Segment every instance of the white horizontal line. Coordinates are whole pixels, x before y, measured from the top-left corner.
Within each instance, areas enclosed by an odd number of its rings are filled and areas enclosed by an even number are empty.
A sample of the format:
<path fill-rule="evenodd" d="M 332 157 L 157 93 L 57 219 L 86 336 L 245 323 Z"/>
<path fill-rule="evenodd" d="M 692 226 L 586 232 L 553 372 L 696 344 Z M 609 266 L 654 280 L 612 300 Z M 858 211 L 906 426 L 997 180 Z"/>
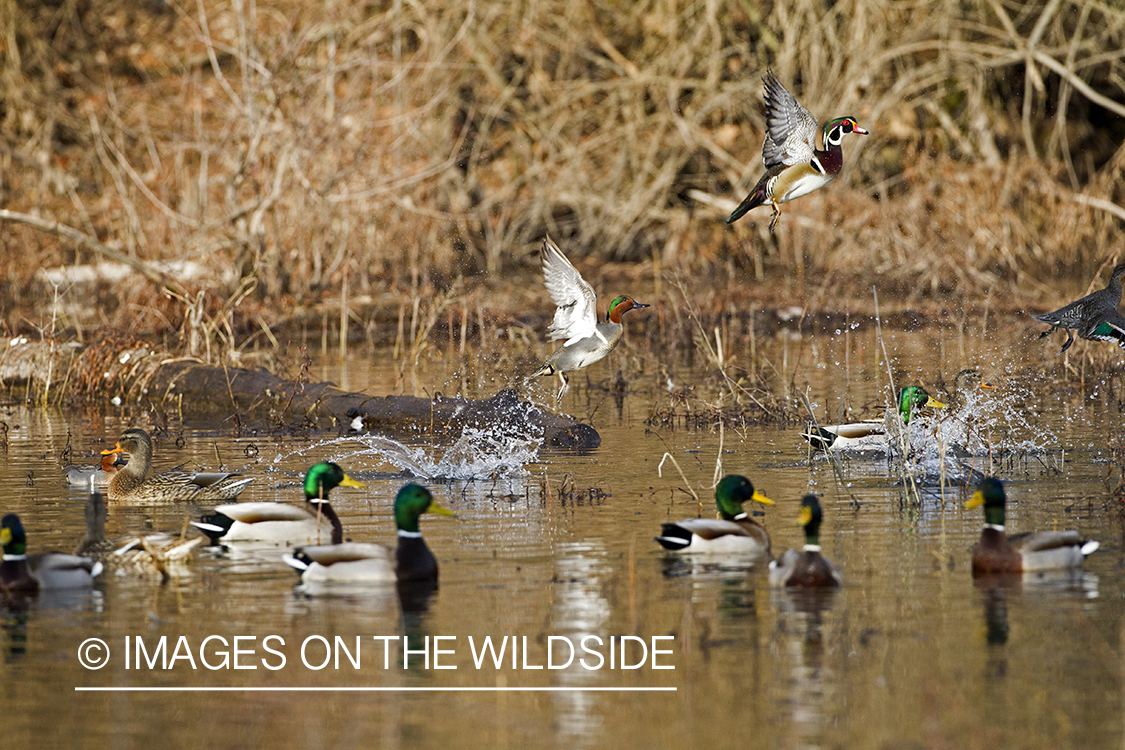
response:
<path fill-rule="evenodd" d="M 678 687 L 422 687 L 306 687 L 296 686 L 274 687 L 203 687 L 197 686 L 175 687 L 143 687 L 123 686 L 77 687 L 73 688 L 77 692 L 676 692 Z"/>

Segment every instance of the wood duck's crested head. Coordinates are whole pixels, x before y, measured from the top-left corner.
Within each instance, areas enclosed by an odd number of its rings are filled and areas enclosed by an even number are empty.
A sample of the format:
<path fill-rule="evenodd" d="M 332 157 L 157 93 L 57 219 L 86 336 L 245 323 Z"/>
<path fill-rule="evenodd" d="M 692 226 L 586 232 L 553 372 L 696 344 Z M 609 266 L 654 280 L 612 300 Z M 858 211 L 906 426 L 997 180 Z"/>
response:
<path fill-rule="evenodd" d="M 934 399 L 921 386 L 908 386 L 900 392 L 898 408 L 905 424 L 909 423 L 915 411 L 925 407 L 936 408 L 945 408 L 945 404 Z"/>
<path fill-rule="evenodd" d="M 648 304 L 637 303 L 634 299 L 627 295 L 623 295 L 614 298 L 610 303 L 607 313 L 607 321 L 612 323 L 621 324 L 621 317 L 623 313 L 631 309 L 638 309 L 648 307 Z"/>
<path fill-rule="evenodd" d="M 825 125 L 823 130 L 825 146 L 836 146 L 840 145 L 843 135 L 850 133 L 865 135 L 870 134 L 868 131 L 859 126 L 858 122 L 852 117 L 840 117 L 829 121 Z"/>
<path fill-rule="evenodd" d="M 307 499 L 328 499 L 330 490 L 340 486 L 363 488 L 364 484 L 353 479 L 344 472 L 337 464 L 329 462 L 321 462 L 311 467 L 306 474 L 304 485 L 304 492 Z"/>
<path fill-rule="evenodd" d="M 7 555 L 22 555 L 26 553 L 26 535 L 18 515 L 10 513 L 0 519 L 0 545 L 3 549 L 3 553 Z"/>
<path fill-rule="evenodd" d="M 396 524 L 399 531 L 417 533 L 419 517 L 428 511 L 439 515 L 454 516 L 454 512 L 438 504 L 433 498 L 429 490 L 417 484 L 407 484 L 397 493 L 394 509 Z"/>
<path fill-rule="evenodd" d="M 964 507 L 969 508 L 983 506 L 986 523 L 1003 527 L 1005 519 L 1006 494 L 1002 482 L 994 477 L 985 477 L 978 485 L 975 494 L 966 502 Z"/>
<path fill-rule="evenodd" d="M 738 475 L 726 475 L 715 488 L 716 504 L 722 518 L 726 520 L 734 520 L 746 516 L 746 512 L 741 508 L 745 502 L 752 501 L 768 505 L 775 505 L 773 501 L 756 490 L 748 478 Z"/>

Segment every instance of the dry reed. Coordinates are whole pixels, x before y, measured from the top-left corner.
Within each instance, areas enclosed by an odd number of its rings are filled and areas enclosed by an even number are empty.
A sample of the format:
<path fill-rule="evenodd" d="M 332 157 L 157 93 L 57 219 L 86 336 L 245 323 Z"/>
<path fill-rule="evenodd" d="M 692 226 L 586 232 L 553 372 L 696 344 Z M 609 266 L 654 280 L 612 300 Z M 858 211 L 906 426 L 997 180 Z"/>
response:
<path fill-rule="evenodd" d="M 1032 301 L 1051 307 L 1113 251 L 1125 213 L 1125 154 L 1115 122 L 1125 111 L 1125 10 L 1089 0 L 992 1 L 975 3 L 802 0 L 768 5 L 672 2 L 409 3 L 197 2 L 130 6 L 94 0 L 57 7 L 2 0 L 0 11 L 9 23 L 0 58 L 4 115 L 0 120 L 0 201 L 12 211 L 48 216 L 87 238 L 10 223 L 0 235 L 4 323 L 18 330 L 21 316 L 43 319 L 33 282 L 36 268 L 104 260 L 110 250 L 145 268 L 165 259 L 198 260 L 210 273 L 186 281 L 143 328 L 182 331 L 187 349 L 235 349 L 232 333 L 261 329 L 292 307 L 347 302 L 340 321 L 362 306 L 444 298 L 458 277 L 526 278 L 528 252 L 548 230 L 579 258 L 644 267 L 656 290 L 665 271 L 688 273 L 704 291 L 744 300 L 746 281 L 780 280 L 829 307 L 841 296 L 864 297 L 870 280 L 905 303 L 1001 290 L 1008 307 Z M 874 135 L 847 143 L 844 176 L 829 188 L 787 206 L 776 238 L 767 235 L 764 213 L 727 228 L 720 219 L 761 170 L 760 75 L 769 65 L 817 116 L 855 115 Z M 115 285 L 95 315 L 63 322 L 136 330 L 138 309 L 154 301 L 151 290 L 132 282 Z M 430 306 L 406 348 L 416 355 L 431 318 L 442 311 Z M 519 309 L 528 297 L 510 288 L 493 305 Z"/>

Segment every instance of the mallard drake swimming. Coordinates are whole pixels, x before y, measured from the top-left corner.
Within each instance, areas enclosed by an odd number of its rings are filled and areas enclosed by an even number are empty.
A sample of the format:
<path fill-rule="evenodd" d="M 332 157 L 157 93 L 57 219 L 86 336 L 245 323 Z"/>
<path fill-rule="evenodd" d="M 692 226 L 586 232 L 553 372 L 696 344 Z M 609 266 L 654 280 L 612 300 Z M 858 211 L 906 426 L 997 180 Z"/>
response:
<path fill-rule="evenodd" d="M 555 400 L 559 403 L 569 387 L 567 373 L 584 368 L 606 357 L 618 345 L 623 333 L 622 315 L 629 310 L 644 308 L 650 305 L 638 303 L 629 296 L 618 296 L 611 301 L 605 322 L 599 322 L 597 316 L 597 302 L 595 292 L 552 240 L 548 236 L 544 241 L 541 256 L 541 266 L 546 288 L 557 307 L 552 324 L 548 329 L 550 341 L 565 339 L 563 346 L 556 350 L 531 377 L 543 375 L 558 375 L 563 384 Z"/>
<path fill-rule="evenodd" d="M 815 426 L 810 424 L 801 435 L 815 448 L 823 450 L 831 449 L 835 450 L 854 451 L 874 450 L 885 451 L 887 447 L 885 435 L 886 425 L 884 420 L 869 419 L 844 424 Z M 904 424 L 908 424 L 917 412 L 924 408 L 945 408 L 945 404 L 932 398 L 922 386 L 907 386 L 900 391 L 898 402 L 898 412 Z"/>
<path fill-rule="evenodd" d="M 1070 329 L 1076 329 L 1080 338 L 1091 340 L 1112 341 L 1125 349 L 1125 317 L 1117 311 L 1122 295 L 1121 279 L 1125 274 L 1125 262 L 1114 267 L 1109 282 L 1105 288 L 1094 292 L 1055 311 L 1032 316 L 1035 320 L 1050 324 L 1051 328 L 1041 334 L 1040 338 L 1046 337 L 1060 327 L 1066 331 L 1067 339 L 1060 351 L 1066 351 L 1072 344 L 1074 339 Z"/>
<path fill-rule="evenodd" d="M 103 569 L 103 564 L 89 558 L 55 552 L 51 552 L 28 555 L 26 551 L 26 534 L 18 515 L 11 513 L 0 519 L 0 545 L 3 549 L 3 558 L 0 564 L 0 591 L 11 594 L 30 594 L 44 590 L 88 588 Z"/>
<path fill-rule="evenodd" d="M 801 552 L 791 549 L 787 550 L 781 557 L 769 562 L 769 580 L 772 586 L 800 587 L 837 587 L 843 584 L 842 576 L 828 560 L 822 555 L 819 543 L 819 530 L 822 519 L 822 509 L 815 495 L 809 494 L 802 499 L 798 523 L 804 527 L 805 543 Z"/>
<path fill-rule="evenodd" d="M 303 487 L 306 506 L 302 507 L 276 502 L 256 502 L 227 504 L 216 507 L 213 513 L 202 517 L 200 522 L 191 522 L 215 542 L 249 541 L 270 542 L 292 546 L 330 540 L 333 545 L 343 542 L 342 523 L 329 501 L 329 492 L 339 486 L 363 488 L 363 484 L 351 478 L 336 463 L 322 462 L 311 467 L 306 474 Z"/>
<path fill-rule="evenodd" d="M 153 451 L 152 441 L 146 431 L 138 428 L 131 428 L 124 431 L 113 449 L 102 451 L 103 455 L 129 453 L 128 463 L 114 475 L 109 484 L 108 499 L 112 501 L 167 502 L 173 501 L 208 502 L 235 499 L 254 478 L 238 479 L 239 474 L 218 472 L 190 472 L 175 470 L 165 472 L 146 478 L 151 466 Z"/>
<path fill-rule="evenodd" d="M 1015 573 L 1057 569 L 1071 569 L 1080 567 L 1087 556 L 1099 548 L 1099 542 L 1082 540 L 1077 531 L 1031 532 L 1008 536 L 1005 527 L 1006 494 L 1001 481 L 993 477 L 986 477 L 978 484 L 977 491 L 965 504 L 966 508 L 984 506 L 985 523 L 979 542 L 973 547 L 972 564 L 973 574 Z"/>
<path fill-rule="evenodd" d="M 666 550 L 677 551 L 769 555 L 770 539 L 766 529 L 750 517 L 742 507 L 743 503 L 751 501 L 773 506 L 773 501 L 758 492 L 747 477 L 736 475 L 726 475 L 715 488 L 715 497 L 720 519 L 695 518 L 673 523 L 662 523 L 660 536 L 654 537 Z"/>
<path fill-rule="evenodd" d="M 285 562 L 300 572 L 302 581 L 308 583 L 388 583 L 436 579 L 438 575 L 438 564 L 425 542 L 419 529 L 419 517 L 427 511 L 441 515 L 454 516 L 453 512 L 437 504 L 428 489 L 415 484 L 407 484 L 397 494 L 394 509 L 398 538 L 397 547 L 394 552 L 382 545 L 356 542 L 342 544 L 300 547 L 284 557 Z"/>
<path fill-rule="evenodd" d="M 75 486 L 103 488 L 107 486 L 120 467 L 126 464 L 119 454 L 106 453 L 102 455 L 100 465 L 69 465 L 63 468 L 68 484 Z"/>
<path fill-rule="evenodd" d="M 761 150 L 766 171 L 751 191 L 725 221 L 729 224 L 735 222 L 751 209 L 768 203 L 774 208 L 769 228 L 772 233 L 780 214 L 779 204 L 808 194 L 828 184 L 840 173 L 843 162 L 841 143 L 843 136 L 849 133 L 868 134 L 852 117 L 839 117 L 829 121 L 821 131 L 816 120 L 783 86 L 772 71 L 768 70 L 763 80 L 766 115 L 766 136 Z"/>

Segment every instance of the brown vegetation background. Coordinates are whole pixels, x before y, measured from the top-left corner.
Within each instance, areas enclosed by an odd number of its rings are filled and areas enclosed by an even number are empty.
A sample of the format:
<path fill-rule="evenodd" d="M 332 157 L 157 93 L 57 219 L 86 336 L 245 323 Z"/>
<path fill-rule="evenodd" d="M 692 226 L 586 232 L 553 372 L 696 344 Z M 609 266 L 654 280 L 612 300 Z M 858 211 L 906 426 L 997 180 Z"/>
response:
<path fill-rule="evenodd" d="M 208 321 L 213 334 L 230 337 L 343 303 L 347 315 L 398 316 L 413 299 L 411 317 L 433 326 L 445 305 L 550 314 L 534 253 L 549 231 L 600 292 L 671 299 L 674 278 L 701 307 L 805 305 L 830 309 L 880 290 L 881 299 L 913 306 L 990 299 L 993 306 L 1048 308 L 1083 290 L 1109 256 L 1120 252 L 1125 198 L 1125 10 L 1117 3 L 1088 1 L 808 0 L 675 0 L 322 1 L 0 0 L 0 208 L 38 219 L 37 228 L 8 213 L 0 223 L 3 322 L 11 331 L 45 325 L 55 299 L 69 295 L 95 305 L 92 317 L 72 311 L 60 325 L 171 331 Z M 768 65 L 820 120 L 852 114 L 872 135 L 846 139 L 844 174 L 830 186 L 786 206 L 774 237 L 764 208 L 729 227 L 722 220 L 761 172 L 761 77 Z M 51 287 L 36 275 L 41 268 L 105 261 L 120 254 L 142 272 L 105 288 Z M 161 279 L 159 261 L 194 260 L 205 272 L 196 278 Z M 52 221 L 77 230 L 63 237 Z"/>

